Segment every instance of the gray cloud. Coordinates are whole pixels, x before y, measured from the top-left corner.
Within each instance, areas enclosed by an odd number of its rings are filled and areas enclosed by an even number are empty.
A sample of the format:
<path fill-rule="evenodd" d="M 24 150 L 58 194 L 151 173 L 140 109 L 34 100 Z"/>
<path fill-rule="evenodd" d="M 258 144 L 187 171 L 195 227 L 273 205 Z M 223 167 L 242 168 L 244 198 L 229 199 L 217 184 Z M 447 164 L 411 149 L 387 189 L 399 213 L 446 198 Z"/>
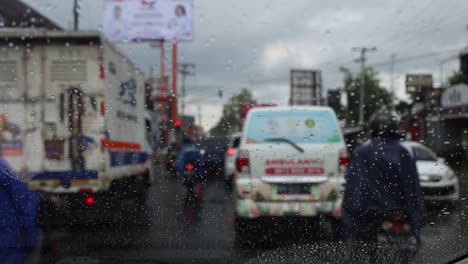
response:
<path fill-rule="evenodd" d="M 352 60 L 358 56 L 350 50 L 354 46 L 377 46 L 378 52 L 369 55 L 368 65 L 389 60 L 392 53 L 397 54 L 397 60 L 420 54 L 439 52 L 436 56 L 395 64 L 395 83 L 399 96 L 404 96 L 404 75 L 409 72 L 432 72 L 439 82 L 439 62 L 448 56 L 452 56 L 467 43 L 466 18 L 468 3 L 453 0 L 443 1 L 374 1 L 370 0 L 352 1 L 312 1 L 308 0 L 282 1 L 263 0 L 259 1 L 232 1 L 196 0 L 195 4 L 195 40 L 191 43 L 180 43 L 180 62 L 197 63 L 197 75 L 187 79 L 188 89 L 189 113 L 196 113 L 195 104 L 203 104 L 210 114 L 203 120 L 207 127 L 212 125 L 219 119 L 222 102 L 243 87 L 251 88 L 260 101 L 286 103 L 289 92 L 288 75 L 291 68 L 315 68 L 322 69 L 325 89 L 342 86 L 342 75 L 338 70 L 340 66 L 345 66 L 356 72 L 360 67 Z M 26 0 L 32 5 L 66 27 L 71 23 L 71 1 L 53 0 Z M 143 69 L 149 70 L 150 65 L 159 63 L 159 50 L 150 49 L 146 44 L 121 45 L 122 49 L 139 63 Z M 82 27 L 88 29 L 99 27 L 102 1 L 82 0 Z M 381 73 L 383 85 L 389 87 L 389 64 L 380 64 L 376 69 Z M 445 64 L 443 73 L 445 77 L 459 66 L 453 61 Z M 222 100 L 216 96 L 219 88 L 224 90 L 225 96 Z"/>

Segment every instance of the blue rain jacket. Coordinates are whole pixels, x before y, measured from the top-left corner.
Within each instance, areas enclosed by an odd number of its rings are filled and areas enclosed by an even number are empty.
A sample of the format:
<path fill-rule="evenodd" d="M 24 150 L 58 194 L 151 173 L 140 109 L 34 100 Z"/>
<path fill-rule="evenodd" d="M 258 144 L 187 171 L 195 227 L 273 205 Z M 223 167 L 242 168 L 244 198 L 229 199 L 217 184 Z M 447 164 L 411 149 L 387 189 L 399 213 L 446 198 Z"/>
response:
<path fill-rule="evenodd" d="M 38 211 L 38 197 L 36 193 L 28 188 L 18 179 L 17 175 L 9 166 L 6 161 L 0 158 L 0 263 L 23 263 L 26 255 L 32 252 L 37 243 L 38 235 L 37 215 Z"/>
<path fill-rule="evenodd" d="M 186 170 L 186 164 L 190 164 L 194 166 L 194 170 L 197 176 L 203 176 L 204 172 L 204 166 L 203 157 L 200 152 L 200 149 L 194 143 L 190 143 L 182 146 L 182 147 L 175 161 L 176 170 L 179 175 L 183 175 Z"/>

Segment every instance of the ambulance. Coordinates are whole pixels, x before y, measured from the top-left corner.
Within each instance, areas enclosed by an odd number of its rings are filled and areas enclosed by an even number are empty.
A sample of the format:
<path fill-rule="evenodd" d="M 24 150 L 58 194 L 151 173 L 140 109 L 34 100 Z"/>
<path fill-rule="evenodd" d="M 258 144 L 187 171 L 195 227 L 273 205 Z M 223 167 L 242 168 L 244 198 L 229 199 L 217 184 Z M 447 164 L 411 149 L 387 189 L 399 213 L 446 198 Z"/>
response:
<path fill-rule="evenodd" d="M 242 137 L 237 156 L 233 192 L 235 207 L 235 214 L 236 230 L 238 237 L 251 228 L 247 227 L 264 218 L 281 218 L 286 217 L 317 218 L 326 219 L 332 225 L 332 229 L 338 230 L 341 213 L 342 195 L 342 183 L 346 167 L 350 161 L 339 123 L 333 110 L 328 107 L 290 106 L 292 107 L 277 107 L 255 108 L 249 111 L 243 128 Z"/>

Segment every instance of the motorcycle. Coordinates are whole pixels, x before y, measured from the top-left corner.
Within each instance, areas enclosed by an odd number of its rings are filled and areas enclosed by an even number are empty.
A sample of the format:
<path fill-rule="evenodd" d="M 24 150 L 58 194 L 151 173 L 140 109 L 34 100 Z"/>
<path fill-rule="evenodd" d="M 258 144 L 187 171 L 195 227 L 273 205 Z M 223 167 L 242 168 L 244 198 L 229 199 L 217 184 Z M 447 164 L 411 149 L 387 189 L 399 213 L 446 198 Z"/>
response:
<path fill-rule="evenodd" d="M 187 189 L 187 193 L 186 197 L 188 201 L 195 202 L 199 203 L 201 201 L 203 194 L 203 180 L 201 176 L 196 172 L 195 166 L 189 163 L 187 164 L 186 164 L 184 173 L 183 178 L 183 184 L 185 185 Z"/>
<path fill-rule="evenodd" d="M 398 210 L 397 211 L 381 212 L 374 212 L 366 215 L 371 215 L 372 220 L 368 222 L 362 230 L 353 239 L 355 245 L 353 251 L 356 252 L 356 244 L 361 248 L 360 252 L 365 252 L 370 258 L 370 263 L 410 263 L 415 259 L 419 246 L 419 239 L 405 212 Z M 362 250 L 363 245 L 366 249 Z"/>

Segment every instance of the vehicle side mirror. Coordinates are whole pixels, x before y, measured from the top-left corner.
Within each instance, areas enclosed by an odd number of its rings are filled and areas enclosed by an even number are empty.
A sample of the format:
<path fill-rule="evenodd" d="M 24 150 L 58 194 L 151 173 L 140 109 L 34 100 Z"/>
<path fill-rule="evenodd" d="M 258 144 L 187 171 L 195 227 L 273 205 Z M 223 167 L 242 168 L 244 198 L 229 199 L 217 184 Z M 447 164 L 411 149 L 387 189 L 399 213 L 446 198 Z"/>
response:
<path fill-rule="evenodd" d="M 438 163 L 445 163 L 446 162 L 445 158 L 438 157 L 437 160 Z"/>

